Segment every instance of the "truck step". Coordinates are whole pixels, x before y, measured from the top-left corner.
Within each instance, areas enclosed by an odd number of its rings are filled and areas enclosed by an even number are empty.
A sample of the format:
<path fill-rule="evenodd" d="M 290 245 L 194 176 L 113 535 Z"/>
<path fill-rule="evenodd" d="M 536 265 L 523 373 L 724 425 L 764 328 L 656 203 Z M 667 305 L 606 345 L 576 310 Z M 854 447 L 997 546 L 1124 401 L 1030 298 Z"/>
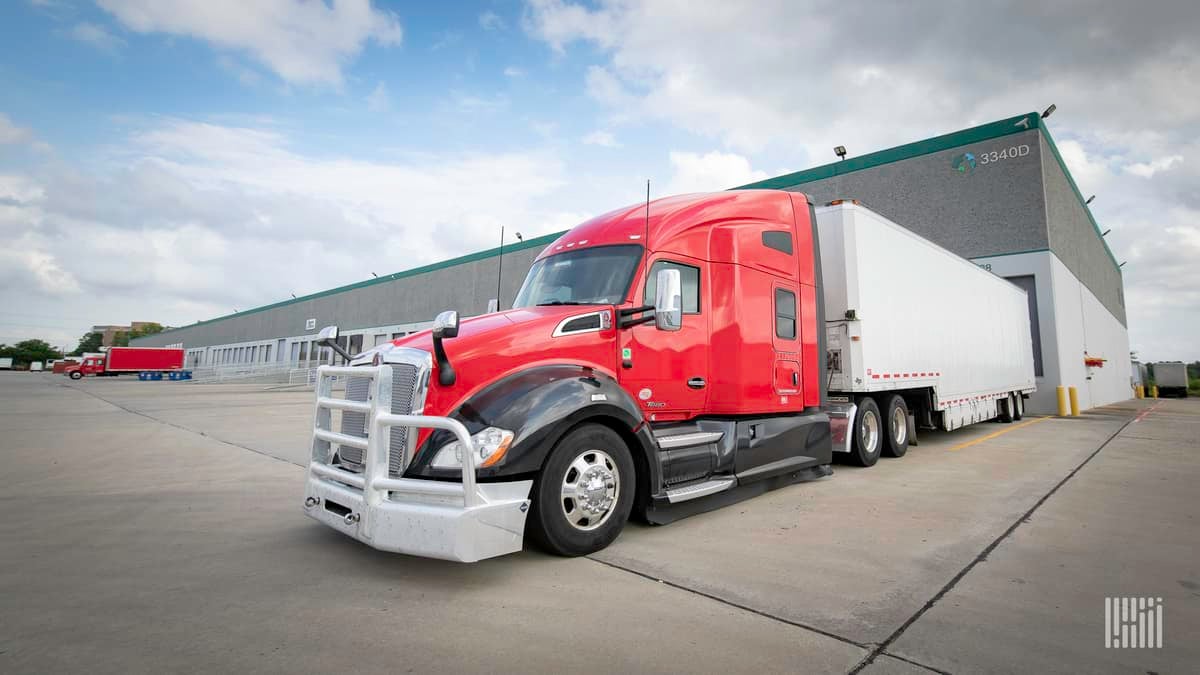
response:
<path fill-rule="evenodd" d="M 667 490 L 668 501 L 673 504 L 703 497 L 728 490 L 736 484 L 736 479 L 732 477 L 722 477 L 711 479 L 702 483 L 684 486 Z"/>
<path fill-rule="evenodd" d="M 724 432 L 714 431 L 698 431 L 689 433 L 666 435 L 660 436 L 656 435 L 656 439 L 661 449 L 667 450 L 691 447 L 719 442 L 724 436 Z"/>

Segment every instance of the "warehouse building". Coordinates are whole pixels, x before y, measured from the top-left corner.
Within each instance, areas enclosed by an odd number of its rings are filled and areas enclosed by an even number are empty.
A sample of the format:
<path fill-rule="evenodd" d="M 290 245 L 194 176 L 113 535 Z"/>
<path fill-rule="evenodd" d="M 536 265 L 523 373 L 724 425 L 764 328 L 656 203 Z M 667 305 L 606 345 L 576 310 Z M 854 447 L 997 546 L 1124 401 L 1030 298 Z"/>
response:
<path fill-rule="evenodd" d="M 1077 386 L 1081 406 L 1087 408 L 1129 398 L 1130 368 L 1122 273 L 1039 115 L 1032 113 L 742 186 L 806 192 L 818 206 L 834 199 L 854 199 L 938 244 L 1015 283 L 1028 292 L 1038 392 L 1028 405 L 1032 412 L 1054 412 L 1056 386 Z M 501 306 L 510 305 L 533 259 L 558 233 L 503 248 L 491 250 L 246 311 L 135 340 L 137 346 L 183 346 L 191 366 L 310 361 L 330 354 L 315 351 L 316 332 L 324 325 L 339 324 L 344 345 L 353 353 L 423 327 L 442 309 L 456 309 L 464 316 L 483 313 L 495 304 L 498 266 L 502 267 Z"/>
<path fill-rule="evenodd" d="M 131 341 L 132 346 L 154 347 L 167 346 L 185 348 L 188 367 L 284 363 L 308 364 L 334 358 L 330 349 L 317 350 L 317 334 L 323 326 L 337 324 L 340 330 L 339 342 L 353 354 L 429 326 L 435 314 L 447 309 L 456 309 L 464 316 L 482 314 L 494 308 L 499 282 L 501 301 L 511 305 L 536 255 L 560 233 L 520 242 L 493 249 L 288 300 L 170 330 Z"/>

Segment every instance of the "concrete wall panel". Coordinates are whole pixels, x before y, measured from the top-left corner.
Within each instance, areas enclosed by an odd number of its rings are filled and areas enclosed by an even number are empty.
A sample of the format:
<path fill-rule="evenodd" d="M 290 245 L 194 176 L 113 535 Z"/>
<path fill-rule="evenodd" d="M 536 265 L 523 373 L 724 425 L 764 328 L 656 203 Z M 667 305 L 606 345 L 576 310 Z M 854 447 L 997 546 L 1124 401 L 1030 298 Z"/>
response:
<path fill-rule="evenodd" d="M 837 198 L 854 199 L 920 235 L 966 258 L 1049 248 L 1041 176 L 1041 150 L 1036 129 L 975 143 L 785 188 L 809 194 L 818 207 Z M 974 159 L 974 168 L 965 156 L 968 152 Z"/>
<path fill-rule="evenodd" d="M 1046 138 L 1039 138 L 1046 202 L 1047 222 L 1050 247 L 1071 272 L 1095 295 L 1123 325 L 1126 321 L 1122 275 L 1114 262 L 1079 197 L 1067 176 L 1062 170 Z"/>

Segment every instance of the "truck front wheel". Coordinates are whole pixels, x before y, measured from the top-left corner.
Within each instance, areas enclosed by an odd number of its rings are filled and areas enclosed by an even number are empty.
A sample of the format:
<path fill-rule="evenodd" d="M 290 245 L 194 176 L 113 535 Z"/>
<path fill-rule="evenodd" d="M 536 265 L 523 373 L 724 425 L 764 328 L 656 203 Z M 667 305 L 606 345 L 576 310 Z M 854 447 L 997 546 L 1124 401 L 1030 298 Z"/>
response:
<path fill-rule="evenodd" d="M 872 398 L 864 397 L 858 401 L 858 409 L 855 416 L 854 429 L 849 457 L 849 461 L 854 465 L 866 467 L 872 466 L 878 461 L 884 433 L 878 406 Z"/>
<path fill-rule="evenodd" d="M 78 371 L 73 371 L 69 373 L 70 379 L 75 380 L 80 380 L 83 376 L 82 372 Z"/>
<path fill-rule="evenodd" d="M 605 548 L 619 535 L 629 517 L 636 488 L 635 468 L 628 447 L 616 432 L 600 424 L 585 424 L 568 433 L 554 448 L 535 482 L 532 506 L 528 522 L 529 532 L 534 541 L 549 552 L 565 556 L 587 555 Z"/>

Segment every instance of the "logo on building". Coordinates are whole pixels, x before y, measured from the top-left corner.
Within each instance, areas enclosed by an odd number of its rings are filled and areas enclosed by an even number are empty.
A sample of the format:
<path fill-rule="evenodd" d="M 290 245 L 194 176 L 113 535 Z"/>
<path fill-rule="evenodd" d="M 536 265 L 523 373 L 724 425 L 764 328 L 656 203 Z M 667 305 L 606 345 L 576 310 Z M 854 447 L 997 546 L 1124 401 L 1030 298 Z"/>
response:
<path fill-rule="evenodd" d="M 1122 649 L 1139 648 L 1161 648 L 1163 629 L 1163 599 L 1159 597 L 1105 597 L 1105 647 Z"/>
<path fill-rule="evenodd" d="M 965 152 L 953 157 L 951 164 L 953 169 L 960 173 L 969 175 L 973 173 L 976 167 L 976 157 L 973 153 Z"/>

